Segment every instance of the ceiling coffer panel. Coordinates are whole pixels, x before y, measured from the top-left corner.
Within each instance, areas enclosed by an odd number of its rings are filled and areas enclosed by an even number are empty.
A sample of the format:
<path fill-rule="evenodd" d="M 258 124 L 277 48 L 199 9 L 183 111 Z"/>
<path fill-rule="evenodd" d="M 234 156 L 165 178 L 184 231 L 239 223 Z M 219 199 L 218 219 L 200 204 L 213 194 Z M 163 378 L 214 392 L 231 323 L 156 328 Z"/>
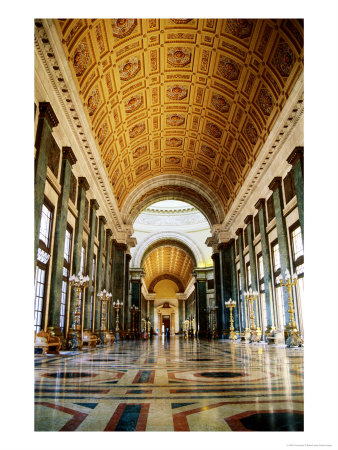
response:
<path fill-rule="evenodd" d="M 247 19 L 71 19 L 55 21 L 75 81 L 114 194 L 120 209 L 128 195 L 144 181 L 155 176 L 165 174 L 184 174 L 207 183 L 227 211 L 235 198 L 303 68 L 303 22 L 297 19 L 259 20 Z"/>

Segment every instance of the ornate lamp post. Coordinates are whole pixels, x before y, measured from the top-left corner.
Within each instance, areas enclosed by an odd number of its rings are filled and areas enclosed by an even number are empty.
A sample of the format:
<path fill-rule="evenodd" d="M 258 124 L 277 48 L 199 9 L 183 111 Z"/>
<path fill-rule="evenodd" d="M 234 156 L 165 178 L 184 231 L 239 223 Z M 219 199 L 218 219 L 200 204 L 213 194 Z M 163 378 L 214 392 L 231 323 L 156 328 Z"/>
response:
<path fill-rule="evenodd" d="M 285 286 L 288 291 L 288 307 L 289 307 L 288 311 L 290 316 L 289 323 L 287 327 L 287 331 L 289 332 L 289 336 L 287 340 L 287 345 L 291 347 L 297 347 L 303 345 L 303 341 L 299 334 L 300 334 L 298 330 L 296 325 L 294 313 L 295 313 L 292 296 L 292 286 L 295 286 L 297 283 L 297 275 L 293 274 L 291 282 L 291 277 L 287 268 L 285 274 L 285 283 L 283 280 L 282 275 L 279 275 L 278 280 L 281 286 Z"/>
<path fill-rule="evenodd" d="M 80 271 L 77 275 L 73 274 L 69 279 L 69 286 L 75 288 L 76 292 L 76 299 L 73 312 L 73 318 L 72 327 L 68 333 L 68 341 L 71 349 L 73 350 L 82 349 L 81 326 L 80 320 L 81 312 L 81 302 L 80 295 L 83 290 L 88 286 L 89 278 L 88 276 L 84 276 Z"/>
<path fill-rule="evenodd" d="M 107 311 L 106 307 L 112 296 L 112 294 L 105 289 L 102 291 L 101 289 L 101 292 L 97 293 L 97 297 L 101 302 L 102 307 L 101 310 L 101 318 L 100 335 L 100 339 L 102 344 L 112 343 L 113 341 L 112 337 L 108 331 L 107 333 L 106 325 L 107 315 Z"/>
<path fill-rule="evenodd" d="M 230 310 L 230 332 L 229 339 L 232 340 L 237 340 L 237 335 L 234 329 L 233 322 L 234 324 L 233 315 L 233 308 L 237 307 L 236 306 L 236 302 L 230 298 L 228 302 L 225 302 L 225 306 Z"/>
<path fill-rule="evenodd" d="M 192 315 L 190 315 L 188 319 L 189 321 L 188 336 L 193 337 L 194 337 L 194 333 L 193 324 L 194 316 Z"/>
<path fill-rule="evenodd" d="M 123 307 L 123 302 L 119 302 L 119 300 L 115 301 L 117 302 L 113 302 L 113 307 L 116 311 L 116 322 L 115 339 L 118 340 L 119 338 L 119 312 Z"/>
<path fill-rule="evenodd" d="M 256 291 L 253 292 L 251 288 L 250 289 L 250 290 L 244 293 L 245 298 L 248 302 L 250 305 L 250 326 L 251 338 L 251 342 L 260 342 L 262 333 L 260 327 L 256 327 L 255 322 L 255 317 L 253 305 L 254 301 L 257 300 L 258 296 L 258 292 Z"/>

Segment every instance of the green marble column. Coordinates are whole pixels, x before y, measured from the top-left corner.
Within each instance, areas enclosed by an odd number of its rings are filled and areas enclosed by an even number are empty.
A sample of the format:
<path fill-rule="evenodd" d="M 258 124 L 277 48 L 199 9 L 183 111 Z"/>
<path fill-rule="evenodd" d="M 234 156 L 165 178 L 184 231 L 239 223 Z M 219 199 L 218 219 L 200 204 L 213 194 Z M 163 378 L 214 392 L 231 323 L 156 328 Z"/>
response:
<path fill-rule="evenodd" d="M 116 302 L 118 300 L 121 302 L 125 302 L 124 294 L 125 286 L 125 264 L 126 260 L 125 256 L 126 254 L 127 246 L 124 244 L 115 243 L 115 252 L 114 275 L 114 287 L 112 300 Z M 123 315 L 123 307 L 120 311 L 120 329 L 123 329 L 124 320 Z"/>
<path fill-rule="evenodd" d="M 214 267 L 214 296 L 215 304 L 210 306 L 217 306 L 216 315 L 217 329 L 217 333 L 220 338 L 224 330 L 224 317 L 222 307 L 222 297 L 223 289 L 222 285 L 221 266 L 221 254 L 217 251 L 212 254 L 212 258 Z M 201 314 L 205 315 L 205 326 L 207 330 L 207 314 L 204 310 Z"/>
<path fill-rule="evenodd" d="M 249 325 L 247 311 L 247 305 L 245 300 L 244 293 L 247 289 L 246 279 L 245 272 L 245 268 L 243 250 L 243 230 L 244 229 L 240 228 L 235 232 L 238 237 L 239 259 L 240 263 L 240 267 L 241 285 L 242 286 L 240 294 L 240 305 L 242 320 L 242 328 L 249 328 Z"/>
<path fill-rule="evenodd" d="M 266 216 L 265 199 L 261 199 L 255 204 L 255 208 L 258 210 L 259 220 L 259 228 L 260 232 L 262 253 L 264 272 L 264 278 L 265 298 L 267 321 L 267 328 L 275 327 L 275 321 L 273 303 L 273 291 L 272 284 L 271 263 L 269 245 L 268 236 L 266 232 L 266 228 L 267 224 Z"/>
<path fill-rule="evenodd" d="M 179 332 L 181 333 L 183 330 L 183 301 L 185 300 L 180 300 L 179 298 L 178 302 L 178 306 L 179 322 Z"/>
<path fill-rule="evenodd" d="M 238 297 L 238 291 L 237 280 L 235 259 L 235 240 L 231 239 L 228 243 L 230 247 L 230 253 L 231 275 L 231 296 L 232 300 L 236 301 L 237 306 L 233 309 L 233 313 L 234 325 L 235 330 L 241 330 L 240 325 L 240 307 Z M 230 299 L 226 299 L 227 301 Z"/>
<path fill-rule="evenodd" d="M 228 241 L 227 243 L 221 243 L 218 247 L 220 254 L 220 262 L 221 284 L 221 304 L 219 305 L 219 309 L 221 314 L 222 322 L 222 337 L 228 337 L 230 330 L 230 314 L 228 309 L 226 312 L 225 302 L 229 300 L 232 296 L 232 280 L 231 249 L 231 245 Z"/>
<path fill-rule="evenodd" d="M 198 332 L 198 337 L 206 337 L 207 333 L 207 313 L 205 310 L 207 306 L 206 289 L 206 284 L 207 282 L 205 273 L 203 271 L 202 273 L 195 269 L 197 279 L 196 300 L 196 321 Z"/>
<path fill-rule="evenodd" d="M 281 271 L 284 281 L 285 279 L 284 273 L 287 268 L 291 274 L 291 269 L 289 251 L 287 233 L 286 225 L 285 220 L 283 213 L 283 207 L 282 184 L 281 186 L 282 178 L 280 177 L 275 177 L 269 186 L 269 189 L 273 191 L 274 208 L 275 210 L 276 224 L 278 240 L 280 256 Z M 283 287 L 283 295 L 285 316 L 286 326 L 289 322 L 288 303 L 288 291 L 286 287 Z"/>
<path fill-rule="evenodd" d="M 70 182 L 72 167 L 76 162 L 76 158 L 71 148 L 69 147 L 62 147 L 62 157 L 61 176 L 60 180 L 61 186 L 61 193 L 58 199 L 56 215 L 53 255 L 51 278 L 50 300 L 49 305 L 49 318 L 48 323 L 49 327 L 59 327 L 60 317 L 62 280 L 63 274 L 64 256 L 65 236 L 67 225 L 68 202 L 70 189 Z"/>
<path fill-rule="evenodd" d="M 102 266 L 103 260 L 104 238 L 104 226 L 107 222 L 105 216 L 99 216 L 99 245 L 97 261 L 96 276 L 96 281 L 95 304 L 95 314 L 94 329 L 97 334 L 100 330 L 101 312 L 101 301 L 97 297 L 97 293 L 102 290 L 103 280 L 103 270 Z"/>
<path fill-rule="evenodd" d="M 253 215 L 248 215 L 244 221 L 247 226 L 248 243 L 249 249 L 249 256 L 251 276 L 251 287 L 253 291 L 258 291 L 257 274 L 256 256 L 254 247 L 253 242 L 254 238 L 253 227 Z M 258 300 L 254 302 L 255 315 L 255 319 L 257 327 L 260 327 L 261 322 L 260 311 L 258 305 Z"/>
<path fill-rule="evenodd" d="M 112 304 L 114 300 L 114 291 L 115 287 L 114 286 L 115 266 L 115 246 L 116 242 L 114 238 L 111 243 L 111 277 L 110 284 L 111 288 L 112 296 L 110 303 L 110 307 L 108 325 L 108 331 L 113 331 L 115 328 L 115 312 L 113 307 Z"/>
<path fill-rule="evenodd" d="M 125 262 L 124 283 L 124 330 L 128 330 L 130 323 L 130 311 L 129 309 L 131 305 L 130 306 L 129 287 L 129 266 L 131 258 L 131 255 L 126 253 L 125 256 Z"/>
<path fill-rule="evenodd" d="M 49 151 L 53 141 L 51 140 L 53 128 L 57 126 L 59 122 L 49 102 L 39 102 L 39 115 L 36 138 L 35 145 L 36 150 L 35 167 L 34 196 L 35 209 L 34 222 L 34 264 L 36 260 L 39 238 L 41 214 L 43 204 Z"/>
<path fill-rule="evenodd" d="M 96 211 L 99 209 L 99 205 L 95 199 L 90 199 L 90 231 L 88 244 L 87 261 L 87 268 L 89 279 L 88 286 L 86 290 L 85 304 L 84 323 L 84 329 L 89 331 L 90 327 L 91 295 L 93 284 L 93 272 L 92 274 L 93 266 L 94 249 L 95 235 Z M 94 291 L 94 300 L 96 295 Z"/>
<path fill-rule="evenodd" d="M 132 277 L 131 284 L 131 306 L 135 306 L 139 308 L 140 311 L 141 309 L 141 282 L 140 278 L 137 278 L 133 279 Z M 141 329 L 140 326 L 141 315 L 140 313 L 136 315 L 135 314 L 134 324 L 134 328 L 137 329 Z M 130 321 L 128 325 L 128 328 L 132 329 L 132 317 L 130 317 Z"/>
<path fill-rule="evenodd" d="M 304 246 L 304 147 L 296 147 L 290 155 L 286 161 L 293 166 L 294 181 L 296 194 L 297 198 L 297 202 L 299 218 L 302 234 L 303 244 Z"/>
<path fill-rule="evenodd" d="M 154 302 L 152 299 L 150 302 L 150 318 L 151 328 L 152 326 L 154 331 L 155 331 L 154 322 Z"/>
<path fill-rule="evenodd" d="M 111 254 L 111 241 L 112 233 L 111 229 L 107 229 L 106 232 L 106 256 L 105 260 L 106 260 L 105 266 L 104 285 L 105 289 L 109 292 L 111 291 L 111 280 L 109 277 L 109 266 Z"/>

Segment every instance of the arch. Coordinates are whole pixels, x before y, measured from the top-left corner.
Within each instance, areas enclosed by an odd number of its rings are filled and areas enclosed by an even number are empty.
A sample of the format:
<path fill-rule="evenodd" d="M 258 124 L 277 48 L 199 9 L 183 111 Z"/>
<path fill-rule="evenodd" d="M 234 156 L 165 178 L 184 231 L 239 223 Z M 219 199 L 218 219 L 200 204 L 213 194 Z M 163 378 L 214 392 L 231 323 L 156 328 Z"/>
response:
<path fill-rule="evenodd" d="M 148 290 L 149 293 L 154 293 L 154 288 L 158 282 L 167 279 L 173 281 L 177 286 L 179 290 L 180 293 L 183 293 L 185 289 L 184 288 L 182 283 L 181 280 L 174 275 L 165 273 L 165 274 L 160 275 L 153 279 L 150 284 Z"/>
<path fill-rule="evenodd" d="M 167 174 L 165 175 L 160 175 L 145 181 L 138 186 L 129 194 L 124 203 L 121 212 L 123 220 L 125 224 L 132 225 L 138 215 L 148 206 L 157 201 L 166 200 L 179 200 L 187 202 L 191 204 L 199 210 L 204 215 L 211 226 L 218 223 L 222 223 L 225 216 L 224 211 L 219 199 L 208 186 L 201 182 L 185 175 L 177 175 Z"/>
<path fill-rule="evenodd" d="M 131 263 L 131 267 L 140 267 L 143 262 L 146 255 L 145 254 L 157 247 L 157 242 L 159 247 L 161 241 L 166 241 L 170 240 L 180 244 L 184 246 L 184 250 L 191 256 L 196 267 L 199 262 L 203 261 L 202 253 L 194 241 L 184 234 L 177 232 L 158 232 L 160 233 L 153 234 L 144 240 L 136 247 Z"/>

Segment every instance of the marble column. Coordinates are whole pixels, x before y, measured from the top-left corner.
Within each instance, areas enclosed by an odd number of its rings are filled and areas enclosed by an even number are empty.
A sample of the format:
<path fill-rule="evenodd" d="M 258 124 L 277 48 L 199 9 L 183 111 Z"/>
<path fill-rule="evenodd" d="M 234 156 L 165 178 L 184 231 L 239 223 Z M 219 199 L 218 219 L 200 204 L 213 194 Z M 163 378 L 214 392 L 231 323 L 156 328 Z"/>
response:
<path fill-rule="evenodd" d="M 107 222 L 105 216 L 99 216 L 99 245 L 97 261 L 96 274 L 96 281 L 95 304 L 95 311 L 94 332 L 100 332 L 101 310 L 101 301 L 97 297 L 97 293 L 102 290 L 103 278 L 102 267 L 103 259 L 104 237 L 104 226 Z"/>
<path fill-rule="evenodd" d="M 130 254 L 126 253 L 125 256 L 125 262 L 124 283 L 124 330 L 128 330 L 130 322 L 130 313 L 129 309 L 130 307 L 129 286 L 130 281 L 129 280 L 129 267 L 131 258 Z"/>
<path fill-rule="evenodd" d="M 112 239 L 111 246 L 111 277 L 110 284 L 111 288 L 112 296 L 110 303 L 110 311 L 108 323 L 108 331 L 112 332 L 115 328 L 116 318 L 114 317 L 115 311 L 112 305 L 115 300 L 114 292 L 115 286 L 115 245 L 116 241 Z"/>
<path fill-rule="evenodd" d="M 61 297 L 64 257 L 65 236 L 67 225 L 68 202 L 70 189 L 70 182 L 72 167 L 76 162 L 76 158 L 71 148 L 69 147 L 62 147 L 62 157 L 61 176 L 60 180 L 61 186 L 61 193 L 58 199 L 56 215 L 55 231 L 52 266 L 51 279 L 50 299 L 49 306 L 49 319 L 48 321 L 49 327 L 60 327 L 60 321 Z"/>
<path fill-rule="evenodd" d="M 39 102 L 39 116 L 36 137 L 35 146 L 36 150 L 35 167 L 34 196 L 34 208 L 35 212 L 34 221 L 34 264 L 36 260 L 39 238 L 39 234 L 42 208 L 44 200 L 44 194 L 47 170 L 49 150 L 52 144 L 52 129 L 57 126 L 59 122 L 49 102 Z"/>
<path fill-rule="evenodd" d="M 273 196 L 275 213 L 277 233 L 278 239 L 280 258 L 281 271 L 284 281 L 285 279 L 284 273 L 287 268 L 291 274 L 291 269 L 289 252 L 287 232 L 285 220 L 283 213 L 282 181 L 282 177 L 275 177 L 269 185 L 269 189 L 273 191 Z M 283 287 L 283 297 L 286 326 L 289 322 L 288 301 L 288 291 L 286 287 Z"/>
<path fill-rule="evenodd" d="M 179 332 L 181 333 L 183 330 L 183 323 L 184 319 L 183 318 L 183 306 L 184 300 L 180 299 L 178 299 L 178 305 L 179 323 Z"/>
<path fill-rule="evenodd" d="M 125 244 L 115 243 L 115 252 L 114 275 L 114 283 L 113 296 L 112 300 L 116 302 L 118 300 L 125 303 L 125 270 L 126 258 L 125 258 L 127 247 Z M 123 330 L 123 309 L 121 309 L 120 314 L 120 329 Z"/>
<path fill-rule="evenodd" d="M 228 243 L 230 247 L 230 254 L 231 276 L 231 296 L 232 300 L 236 301 L 236 308 L 233 309 L 233 314 L 234 326 L 235 330 L 239 330 L 242 331 L 240 327 L 240 309 L 238 292 L 237 279 L 235 259 L 236 259 L 235 254 L 235 240 L 231 239 Z M 228 300 L 230 299 L 225 299 Z"/>
<path fill-rule="evenodd" d="M 215 304 L 210 306 L 217 306 L 216 315 L 217 330 L 217 334 L 222 337 L 224 330 L 224 311 L 222 308 L 222 299 L 223 287 L 221 281 L 221 260 L 220 262 L 221 254 L 217 251 L 212 254 L 212 258 L 214 265 L 214 284 Z M 206 328 L 207 326 L 207 316 L 206 318 Z M 206 315 L 208 313 L 204 312 L 202 313 Z"/>
<path fill-rule="evenodd" d="M 231 259 L 231 245 L 228 241 L 227 243 L 222 243 L 218 246 L 220 257 L 220 263 L 221 285 L 221 301 L 219 307 L 221 313 L 222 321 L 222 337 L 228 337 L 230 330 L 230 315 L 229 311 L 225 311 L 225 302 L 229 300 L 232 296 L 232 277 L 231 270 L 232 272 Z"/>
<path fill-rule="evenodd" d="M 131 306 L 135 306 L 139 308 L 139 313 L 135 315 L 135 328 L 137 328 L 141 331 L 141 322 L 140 324 L 141 318 L 141 277 L 139 272 L 136 272 L 132 270 L 134 269 L 130 269 L 131 275 Z M 132 329 L 132 317 L 130 317 L 130 321 L 128 327 L 128 328 Z"/>
<path fill-rule="evenodd" d="M 154 300 L 150 300 L 152 301 L 149 301 L 150 305 L 150 318 L 151 328 L 152 326 L 154 331 L 155 331 L 154 316 Z"/>
<path fill-rule="evenodd" d="M 247 312 L 247 307 L 244 295 L 244 293 L 247 289 L 246 279 L 245 272 L 245 268 L 243 250 L 243 230 L 244 229 L 240 228 L 236 230 L 236 234 L 238 238 L 239 258 L 240 264 L 241 289 L 239 293 L 240 295 L 240 304 L 242 324 L 242 328 L 249 328 L 249 324 Z"/>
<path fill-rule="evenodd" d="M 273 292 L 272 283 L 271 264 L 269 244 L 268 236 L 266 232 L 266 228 L 267 224 L 266 216 L 265 199 L 260 199 L 255 205 L 255 207 L 258 211 L 259 222 L 259 226 L 261 242 L 262 253 L 264 272 L 264 278 L 265 300 L 266 307 L 267 325 L 267 329 L 271 331 L 271 327 L 275 327 L 275 320 L 273 304 Z"/>
<path fill-rule="evenodd" d="M 304 147 L 296 147 L 287 159 L 287 162 L 293 166 L 292 168 L 294 176 L 294 182 L 297 199 L 297 202 L 299 218 L 302 234 L 303 244 L 304 246 Z"/>
<path fill-rule="evenodd" d="M 247 231 L 249 251 L 249 256 L 251 276 L 251 287 L 253 291 L 258 291 L 257 274 L 257 270 L 256 257 L 255 250 L 253 242 L 254 238 L 253 227 L 253 215 L 248 215 L 244 221 L 247 226 Z M 254 305 L 255 311 L 256 324 L 259 328 L 261 323 L 260 310 L 258 306 L 258 298 Z"/>
<path fill-rule="evenodd" d="M 106 290 L 106 291 L 110 292 L 111 290 L 111 280 L 109 276 L 109 267 L 111 260 L 111 244 L 112 230 L 107 228 L 106 233 L 106 252 L 105 265 L 104 286 Z"/>
<path fill-rule="evenodd" d="M 78 182 L 78 193 L 77 204 L 78 216 L 76 221 L 74 237 L 73 260 L 73 268 L 72 272 L 77 275 L 80 269 L 81 257 L 81 251 L 83 240 L 83 229 L 85 210 L 85 206 L 86 192 L 89 188 L 88 180 L 84 177 L 79 177 Z M 76 294 L 76 289 L 73 288 L 72 290 L 70 310 L 73 314 L 75 312 Z M 82 302 L 85 293 L 82 290 Z M 73 316 L 73 323 L 74 321 L 74 314 Z M 82 316 L 81 322 L 83 318 Z"/>
<path fill-rule="evenodd" d="M 198 330 L 198 337 L 206 337 L 207 333 L 207 313 L 205 310 L 207 306 L 206 289 L 206 284 L 207 282 L 205 273 L 195 269 L 197 286 L 196 293 L 196 317 L 195 315 L 196 323 L 196 330 Z"/>
<path fill-rule="evenodd" d="M 89 331 L 91 320 L 90 316 L 91 310 L 91 296 L 93 285 L 93 266 L 94 250 L 95 234 L 96 212 L 99 208 L 99 203 L 94 199 L 90 199 L 90 231 L 88 243 L 87 262 L 87 270 L 89 279 L 88 286 L 86 290 L 85 304 L 84 321 L 84 329 Z M 97 293 L 93 292 L 93 298 L 95 299 Z M 94 316 L 94 307 L 92 312 Z M 93 322 L 94 324 L 94 317 Z"/>

